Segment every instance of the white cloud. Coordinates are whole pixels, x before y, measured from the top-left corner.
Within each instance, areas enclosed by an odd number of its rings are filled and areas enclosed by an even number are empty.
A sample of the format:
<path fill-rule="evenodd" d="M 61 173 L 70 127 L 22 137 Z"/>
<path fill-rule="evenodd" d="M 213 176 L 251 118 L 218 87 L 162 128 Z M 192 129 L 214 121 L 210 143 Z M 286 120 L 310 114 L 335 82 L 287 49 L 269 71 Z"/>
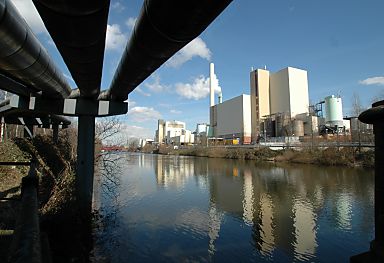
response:
<path fill-rule="evenodd" d="M 128 98 L 126 101 L 128 104 L 128 110 L 132 108 L 136 105 L 136 102 Z"/>
<path fill-rule="evenodd" d="M 123 12 L 121 11 L 125 10 L 125 6 L 120 2 L 117 1 L 117 2 L 112 3 L 111 6 L 112 9 L 117 11 L 118 12 Z"/>
<path fill-rule="evenodd" d="M 384 77 L 382 76 L 378 76 L 380 77 L 374 77 L 368 78 L 364 80 L 359 81 L 359 84 L 368 85 L 384 85 Z"/>
<path fill-rule="evenodd" d="M 170 113 L 175 114 L 180 114 L 183 112 L 178 110 L 172 109 L 171 111 L 170 109 Z"/>
<path fill-rule="evenodd" d="M 21 15 L 23 16 L 27 23 L 35 34 L 46 33 L 47 33 L 47 31 L 43 22 L 32 1 L 20 0 L 12 0 L 13 4 L 14 4 Z"/>
<path fill-rule="evenodd" d="M 211 52 L 208 48 L 205 42 L 199 37 L 197 37 L 188 44 L 183 48 L 167 61 L 166 65 L 172 67 L 176 68 L 179 67 L 186 62 L 192 59 L 193 57 L 198 56 L 209 61 L 210 61 L 211 57 Z"/>
<path fill-rule="evenodd" d="M 137 20 L 137 18 L 133 17 L 129 17 L 125 24 L 126 24 L 127 27 L 131 30 L 133 29 Z"/>
<path fill-rule="evenodd" d="M 151 130 L 147 128 L 135 125 L 129 125 L 125 123 L 123 123 L 121 127 L 121 132 L 124 136 L 126 138 L 153 138 L 154 136 L 154 131 Z"/>
<path fill-rule="evenodd" d="M 152 95 L 149 93 L 147 93 L 140 88 L 142 87 L 136 87 L 134 91 L 135 91 L 142 95 L 148 97 Z"/>
<path fill-rule="evenodd" d="M 153 108 L 151 107 L 142 107 L 136 106 L 138 107 L 133 107 L 129 112 L 128 110 L 128 114 L 133 121 L 140 122 L 146 122 L 152 120 L 156 120 L 161 118 L 161 114 Z"/>
<path fill-rule="evenodd" d="M 152 83 L 145 83 L 145 85 L 149 90 L 157 93 L 162 92 L 168 89 L 168 86 L 167 86 L 160 84 L 160 77 L 156 74 L 154 74 L 152 78 L 153 78 L 154 82 Z"/>
<path fill-rule="evenodd" d="M 176 89 L 176 93 L 185 98 L 190 99 L 198 100 L 207 97 L 210 91 L 209 90 L 209 78 L 205 78 L 204 76 L 200 76 L 196 78 L 195 78 L 193 82 L 194 83 L 178 83 L 175 85 Z M 214 90 L 216 94 L 220 93 L 222 91 L 217 78 L 215 74 L 214 77 L 212 85 L 214 86 Z"/>
<path fill-rule="evenodd" d="M 127 37 L 121 30 L 119 25 L 117 24 L 108 25 L 110 24 L 107 25 L 106 40 L 106 44 L 105 49 L 108 50 L 122 50 L 124 47 L 127 41 Z"/>

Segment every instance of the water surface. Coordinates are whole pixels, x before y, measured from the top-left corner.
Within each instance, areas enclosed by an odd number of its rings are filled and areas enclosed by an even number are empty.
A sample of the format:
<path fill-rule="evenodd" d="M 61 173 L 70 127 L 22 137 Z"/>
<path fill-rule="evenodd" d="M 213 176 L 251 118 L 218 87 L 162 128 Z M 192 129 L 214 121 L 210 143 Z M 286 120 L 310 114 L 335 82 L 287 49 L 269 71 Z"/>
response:
<path fill-rule="evenodd" d="M 369 170 L 307 165 L 286 165 L 262 164 L 251 161 L 139 154 L 120 154 L 118 162 L 119 169 L 114 169 L 106 176 L 100 178 L 96 191 L 97 205 L 101 211 L 103 226 L 95 231 L 95 252 L 97 261 L 116 262 L 330 262 L 348 262 L 350 256 L 367 250 L 374 234 L 373 221 L 374 183 L 373 171 Z"/>

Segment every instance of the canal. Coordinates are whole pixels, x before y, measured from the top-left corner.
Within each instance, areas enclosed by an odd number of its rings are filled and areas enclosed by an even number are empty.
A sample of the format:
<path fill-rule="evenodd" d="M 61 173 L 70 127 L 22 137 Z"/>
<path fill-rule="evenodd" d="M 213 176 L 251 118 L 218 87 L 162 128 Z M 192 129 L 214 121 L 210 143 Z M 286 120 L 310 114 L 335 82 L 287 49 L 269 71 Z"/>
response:
<path fill-rule="evenodd" d="M 374 171 L 354 168 L 258 163 L 251 161 L 160 155 L 124 153 L 112 156 L 115 160 L 115 167 L 103 168 L 103 176 L 97 176 L 95 191 L 95 205 L 99 212 L 98 224 L 94 231 L 95 246 L 93 256 L 94 262 L 348 262 L 351 256 L 368 250 L 370 242 L 374 235 L 373 222 L 374 192 Z"/>

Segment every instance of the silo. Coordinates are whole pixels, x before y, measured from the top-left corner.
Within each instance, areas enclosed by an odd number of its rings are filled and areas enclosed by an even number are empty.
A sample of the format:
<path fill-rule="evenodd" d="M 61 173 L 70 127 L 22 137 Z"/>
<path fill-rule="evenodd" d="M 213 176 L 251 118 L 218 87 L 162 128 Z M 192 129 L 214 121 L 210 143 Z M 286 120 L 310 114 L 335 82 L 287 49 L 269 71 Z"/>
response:
<path fill-rule="evenodd" d="M 294 136 L 304 136 L 304 122 L 301 120 L 294 120 L 293 123 L 293 132 Z"/>
<path fill-rule="evenodd" d="M 326 116 L 325 120 L 327 126 L 335 126 L 342 127 L 343 125 L 342 103 L 341 97 L 337 97 L 333 95 L 325 98 L 325 110 Z"/>

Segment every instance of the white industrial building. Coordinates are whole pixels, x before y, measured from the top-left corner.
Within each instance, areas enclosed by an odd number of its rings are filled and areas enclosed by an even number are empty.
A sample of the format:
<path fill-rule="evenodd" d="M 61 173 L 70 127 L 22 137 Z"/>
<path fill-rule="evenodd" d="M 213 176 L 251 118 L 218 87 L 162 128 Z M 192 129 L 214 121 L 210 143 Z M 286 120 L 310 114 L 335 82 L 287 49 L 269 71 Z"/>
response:
<path fill-rule="evenodd" d="M 308 86 L 307 71 L 291 67 L 288 67 L 275 73 L 271 73 L 264 69 L 260 69 L 252 70 L 250 74 L 251 101 L 252 123 L 252 141 L 256 142 L 260 136 L 276 137 L 285 136 L 303 136 L 305 132 L 305 124 L 311 124 L 310 130 L 313 132 L 313 123 L 317 121 L 308 114 L 309 110 L 309 103 Z"/>
<path fill-rule="evenodd" d="M 226 139 L 239 138 L 241 144 L 248 144 L 252 142 L 256 142 L 260 136 L 268 134 L 270 137 L 279 136 L 291 136 L 296 132 L 297 136 L 304 136 L 304 123 L 308 122 L 313 123 L 312 116 L 308 115 L 309 109 L 309 102 L 307 73 L 305 70 L 289 67 L 272 74 L 268 70 L 262 69 L 251 70 L 250 78 L 250 90 L 251 95 L 242 95 L 223 102 L 219 99 L 219 103 L 215 105 L 214 98 L 214 87 L 210 86 L 210 121 L 211 129 L 210 136 Z M 308 116 L 308 120 L 296 119 L 297 115 L 303 115 Z M 210 77 L 214 76 L 214 67 L 212 62 L 210 68 Z"/>
<path fill-rule="evenodd" d="M 187 130 L 185 122 L 177 121 L 176 120 L 170 121 L 165 121 L 161 119 L 159 120 L 158 121 L 158 129 L 156 130 L 155 141 L 160 144 L 175 144 L 179 145 L 184 144 L 189 144 L 194 142 L 194 137 L 191 131 Z"/>
<path fill-rule="evenodd" d="M 239 138 L 240 143 L 247 144 L 251 143 L 251 123 L 250 100 L 250 95 L 243 94 L 239 96 L 218 104 L 211 107 L 211 123 L 215 137 L 226 139 L 234 139 Z"/>
<path fill-rule="evenodd" d="M 226 139 L 239 139 L 240 143 L 245 144 L 249 144 L 251 141 L 251 125 L 250 96 L 244 94 L 226 101 L 222 102 L 222 94 L 219 95 L 218 101 L 219 103 L 215 105 L 214 98 L 214 88 L 211 81 L 210 84 L 210 137 Z M 210 79 L 212 79 L 214 75 L 214 64 L 210 63 Z"/>

